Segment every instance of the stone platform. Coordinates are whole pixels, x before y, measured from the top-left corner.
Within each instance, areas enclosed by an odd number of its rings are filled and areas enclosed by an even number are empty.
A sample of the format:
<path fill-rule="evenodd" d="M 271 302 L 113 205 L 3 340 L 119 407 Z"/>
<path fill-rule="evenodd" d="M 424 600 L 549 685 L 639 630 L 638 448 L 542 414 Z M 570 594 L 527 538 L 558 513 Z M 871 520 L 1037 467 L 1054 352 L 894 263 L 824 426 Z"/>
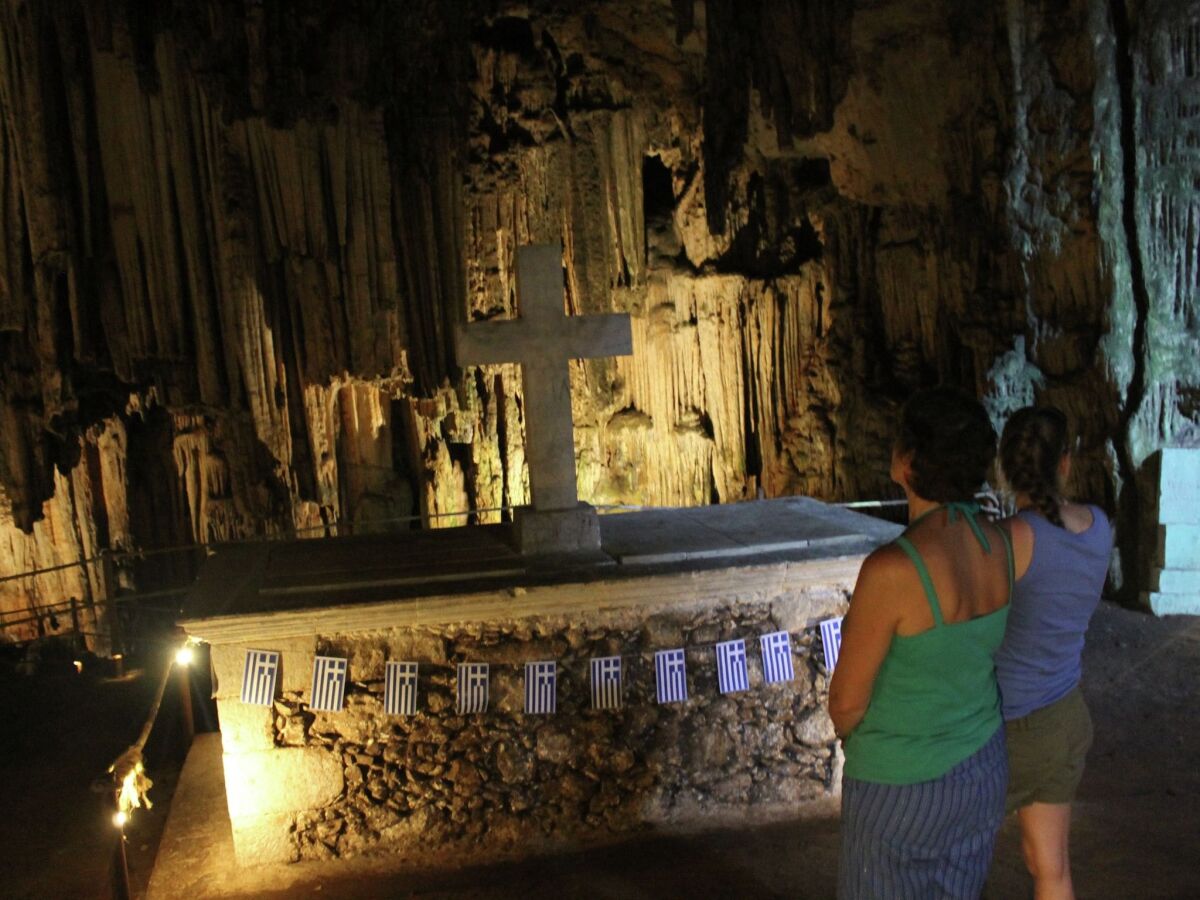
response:
<path fill-rule="evenodd" d="M 1155 474 L 1157 491 L 1155 539 L 1155 551 L 1145 603 L 1157 615 L 1187 614 L 1200 616 L 1200 448 L 1163 448 L 1150 459 L 1150 467 Z"/>
<path fill-rule="evenodd" d="M 334 858 L 381 850 L 425 863 L 456 854 L 478 860 L 574 849 L 647 828 L 670 832 L 797 818 L 808 807 L 827 809 L 838 784 L 834 735 L 823 708 L 827 679 L 815 634 L 818 621 L 843 612 L 863 555 L 898 532 L 896 526 L 802 498 L 720 507 L 601 516 L 602 555 L 591 559 L 526 559 L 513 552 L 504 526 L 450 529 L 383 537 L 247 545 L 221 550 L 206 564 L 183 624 L 188 633 L 210 643 L 224 752 L 224 774 L 235 849 L 240 863 Z M 276 700 L 271 708 L 243 705 L 238 697 L 246 649 L 279 650 L 282 660 Z M 308 704 L 314 654 L 349 658 L 346 709 L 336 713 L 312 711 Z M 381 704 L 386 660 L 420 662 L 418 715 L 386 717 Z M 523 713 L 523 663 L 550 659 L 559 662 L 558 712 L 547 717 Z M 625 660 L 624 708 L 590 710 L 587 659 L 616 654 Z M 485 661 L 491 665 L 491 697 L 487 713 L 460 717 L 454 710 L 454 664 Z M 686 646 L 689 701 L 659 706 L 654 697 L 653 651 Z M 750 690 L 722 696 L 717 690 L 714 643 L 744 637 L 750 669 Z M 764 686 L 756 638 L 778 629 L 791 633 L 795 681 Z"/>

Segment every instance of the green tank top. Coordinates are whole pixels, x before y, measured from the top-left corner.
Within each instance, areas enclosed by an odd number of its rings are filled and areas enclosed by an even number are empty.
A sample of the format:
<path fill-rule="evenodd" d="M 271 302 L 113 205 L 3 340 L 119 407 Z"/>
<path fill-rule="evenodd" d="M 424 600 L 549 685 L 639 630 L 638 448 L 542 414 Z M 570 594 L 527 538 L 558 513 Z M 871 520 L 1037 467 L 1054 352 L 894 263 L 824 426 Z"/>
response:
<path fill-rule="evenodd" d="M 957 623 L 945 624 L 929 572 L 915 547 L 903 536 L 896 541 L 918 570 L 935 624 L 932 629 L 910 636 L 895 635 L 876 677 L 871 700 L 865 716 L 845 742 L 845 775 L 860 780 L 890 784 L 911 784 L 937 778 L 982 747 L 1001 725 L 1000 701 L 993 660 L 1004 636 L 1009 605 L 981 617 Z M 975 519 L 978 508 L 970 504 L 945 504 L 951 522 L 961 513 L 987 553 L 991 544 Z M 1013 554 L 1007 534 L 1001 531 L 1007 556 L 1010 600 L 1013 580 Z"/>

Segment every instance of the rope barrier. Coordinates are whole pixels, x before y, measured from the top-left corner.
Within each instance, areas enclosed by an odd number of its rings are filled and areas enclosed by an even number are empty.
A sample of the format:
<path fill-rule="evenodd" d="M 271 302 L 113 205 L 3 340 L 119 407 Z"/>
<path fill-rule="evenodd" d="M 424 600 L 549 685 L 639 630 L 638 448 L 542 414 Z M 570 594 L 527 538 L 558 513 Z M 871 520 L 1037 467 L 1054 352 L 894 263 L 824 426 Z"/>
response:
<path fill-rule="evenodd" d="M 0 583 L 23 579 L 54 572 L 77 567 L 81 567 L 101 561 L 101 557 L 92 557 L 40 569 L 30 570 L 26 572 L 12 575 L 0 576 Z"/>
<path fill-rule="evenodd" d="M 622 653 L 606 653 L 584 657 L 575 656 L 552 660 L 541 657 L 515 661 L 510 660 L 492 661 L 486 659 L 486 648 L 481 648 L 480 657 L 446 662 L 407 659 L 396 662 L 415 662 L 424 670 L 447 670 L 456 671 L 459 664 L 486 664 L 490 670 L 514 670 L 520 672 L 530 663 L 554 661 L 559 668 L 587 672 L 587 664 L 591 659 L 606 658 L 619 658 L 623 663 L 634 660 L 651 664 L 657 653 L 667 650 L 682 650 L 685 655 L 694 659 L 699 654 L 711 655 L 715 653 L 718 644 L 741 640 L 747 644 L 747 654 L 755 640 L 773 632 L 753 632 L 702 643 L 682 643 L 677 647 Z M 803 627 L 797 631 L 782 629 L 778 630 L 787 634 L 790 641 L 812 638 L 822 640 L 819 623 Z M 347 681 L 360 687 L 383 683 L 383 678 L 366 681 Z M 791 643 L 791 651 L 796 652 L 796 643 Z M 341 652 L 330 648 L 329 653 Z"/>

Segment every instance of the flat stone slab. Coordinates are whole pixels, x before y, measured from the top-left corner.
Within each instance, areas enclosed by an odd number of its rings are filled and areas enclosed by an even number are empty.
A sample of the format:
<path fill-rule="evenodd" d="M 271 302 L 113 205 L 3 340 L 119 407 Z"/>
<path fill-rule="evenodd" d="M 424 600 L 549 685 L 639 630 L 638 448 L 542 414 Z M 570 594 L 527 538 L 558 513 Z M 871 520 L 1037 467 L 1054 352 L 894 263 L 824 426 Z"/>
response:
<path fill-rule="evenodd" d="M 1152 571 L 1151 586 L 1151 591 L 1173 594 L 1190 594 L 1200 598 L 1200 569 L 1156 569 Z"/>
<path fill-rule="evenodd" d="M 520 574 L 526 565 L 506 540 L 506 529 L 494 525 L 404 532 L 365 538 L 296 541 L 268 544 L 262 589 L 271 593 L 285 593 L 289 587 L 300 586 L 305 590 L 341 586 L 349 575 L 358 584 L 398 584 L 413 581 L 439 581 L 461 577 L 465 571 L 487 574 Z"/>
<path fill-rule="evenodd" d="M 1160 451 L 1158 475 L 1158 522 L 1165 523 L 1197 524 L 1200 507 L 1200 448 L 1165 448 Z"/>
<path fill-rule="evenodd" d="M 197 734 L 187 756 L 171 801 L 171 809 L 165 824 L 147 891 L 149 900 L 218 895 L 222 887 L 236 886 L 237 870 L 235 865 L 232 829 L 228 812 L 222 758 L 222 739 L 219 733 Z"/>
<path fill-rule="evenodd" d="M 1200 616 L 1200 594 L 1195 593 L 1179 594 L 1156 592 L 1151 592 L 1144 595 L 1146 605 L 1158 616 L 1175 615 L 1193 615 Z"/>
<path fill-rule="evenodd" d="M 862 536 L 861 524 L 842 521 L 822 515 L 829 507 L 822 507 L 819 513 L 797 501 L 762 501 L 710 507 L 667 509 L 608 516 L 602 520 L 602 547 L 621 564 L 668 563 L 699 559 L 730 558 L 775 554 L 819 545 L 833 548 L 836 544 L 857 542 Z"/>
<path fill-rule="evenodd" d="M 1200 524 L 1171 524 L 1159 526 L 1158 566 L 1163 568 L 1190 569 L 1200 570 Z"/>
<path fill-rule="evenodd" d="M 600 551 L 552 560 L 518 553 L 511 525 L 493 525 L 410 531 L 384 535 L 239 544 L 219 548 L 203 567 L 185 606 L 185 620 L 195 621 L 234 616 L 282 614 L 318 607 L 341 607 L 435 596 L 442 598 L 507 588 L 616 580 L 668 573 L 696 572 L 763 561 L 789 562 L 861 556 L 900 533 L 897 525 L 805 497 L 691 508 L 657 509 L 600 516 Z"/>

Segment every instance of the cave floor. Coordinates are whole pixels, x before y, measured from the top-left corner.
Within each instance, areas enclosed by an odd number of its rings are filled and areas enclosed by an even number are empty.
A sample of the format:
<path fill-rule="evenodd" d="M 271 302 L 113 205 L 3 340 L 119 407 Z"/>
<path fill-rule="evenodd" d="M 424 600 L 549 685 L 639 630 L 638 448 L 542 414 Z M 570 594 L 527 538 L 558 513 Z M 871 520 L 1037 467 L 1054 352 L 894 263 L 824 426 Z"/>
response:
<path fill-rule="evenodd" d="M 1075 809 L 1072 848 L 1077 893 L 1080 898 L 1200 898 L 1200 689 L 1200 620 L 1182 617 L 1159 619 L 1104 604 L 1093 622 L 1085 656 L 1085 688 L 1096 725 L 1096 740 Z M 430 898 L 655 897 L 760 897 L 833 898 L 835 890 L 838 832 L 835 818 L 682 837 L 650 837 L 575 854 L 487 867 L 399 872 L 387 857 L 237 870 L 231 863 L 228 832 L 203 834 L 183 857 L 169 834 L 159 850 L 151 897 L 425 897 Z M 81 699 L 74 688 L 59 695 L 61 721 L 26 729 L 29 740 L 9 741 L 0 764 L 0 776 L 17 788 L 15 806 L 0 822 L 6 897 L 109 897 L 108 869 L 111 831 L 104 831 L 100 803 L 87 784 L 109 758 L 115 741 L 95 724 L 112 719 L 119 734 L 136 729 L 140 712 L 118 713 L 141 708 L 150 690 L 134 681 L 97 683 L 89 717 L 68 707 Z M 151 815 L 138 814 L 130 843 L 134 896 L 144 898 L 174 780 L 171 765 L 165 762 L 151 772 L 160 782 L 151 796 L 159 801 Z M 985 898 L 1030 897 L 1013 817 L 1004 826 Z M 177 811 L 195 807 L 184 778 L 176 801 Z M 33 740 L 45 751 L 40 761 L 26 755 Z"/>

